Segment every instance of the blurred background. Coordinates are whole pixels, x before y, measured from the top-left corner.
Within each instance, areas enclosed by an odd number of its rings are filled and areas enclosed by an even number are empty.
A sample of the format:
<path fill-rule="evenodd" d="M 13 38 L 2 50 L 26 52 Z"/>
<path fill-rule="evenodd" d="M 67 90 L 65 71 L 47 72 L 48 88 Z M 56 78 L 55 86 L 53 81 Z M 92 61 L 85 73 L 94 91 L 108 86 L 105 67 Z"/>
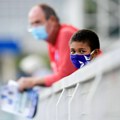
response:
<path fill-rule="evenodd" d="M 73 25 L 80 29 L 82 28 L 86 28 L 91 29 L 98 33 L 99 37 L 100 37 L 101 47 L 103 51 L 105 51 L 110 50 L 107 48 L 112 48 L 113 44 L 117 44 L 119 48 L 119 46 L 118 42 L 120 41 L 120 0 L 24 0 L 26 1 L 18 0 L 0 0 L 0 34 L 0 81 L 1 83 L 6 81 L 9 79 L 16 79 L 22 75 L 22 72 L 26 72 L 22 69 L 21 68 L 21 64 L 22 60 L 29 56 L 34 55 L 38 57 L 36 58 L 41 60 L 39 61 L 44 61 L 44 67 L 50 68 L 49 65 L 49 60 L 47 54 L 47 47 L 45 42 L 39 41 L 39 42 L 34 39 L 31 34 L 27 32 L 28 26 L 28 13 L 32 6 L 33 6 L 40 3 L 44 3 L 48 4 L 53 7 L 56 11 L 60 19 L 60 23 L 65 23 Z M 24 63 L 27 67 L 28 60 L 25 64 L 25 61 Z M 32 61 L 28 64 L 32 64 L 34 60 Z M 43 62 L 39 63 L 35 63 L 38 64 L 43 64 Z M 37 69 L 39 68 L 33 68 L 35 69 L 33 70 Z"/>

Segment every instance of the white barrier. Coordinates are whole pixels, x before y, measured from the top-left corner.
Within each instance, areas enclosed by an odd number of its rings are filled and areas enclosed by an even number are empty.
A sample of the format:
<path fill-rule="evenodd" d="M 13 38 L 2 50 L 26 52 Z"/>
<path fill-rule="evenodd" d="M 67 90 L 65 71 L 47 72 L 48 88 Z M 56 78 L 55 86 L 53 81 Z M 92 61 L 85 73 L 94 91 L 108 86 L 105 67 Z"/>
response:
<path fill-rule="evenodd" d="M 97 59 L 86 66 L 67 77 L 54 84 L 52 87 L 45 90 L 41 93 L 40 94 L 40 102 L 38 108 L 38 112 L 34 120 L 120 120 L 120 89 L 120 57 L 119 52 L 120 54 L 120 49 L 118 49 L 103 55 Z"/>

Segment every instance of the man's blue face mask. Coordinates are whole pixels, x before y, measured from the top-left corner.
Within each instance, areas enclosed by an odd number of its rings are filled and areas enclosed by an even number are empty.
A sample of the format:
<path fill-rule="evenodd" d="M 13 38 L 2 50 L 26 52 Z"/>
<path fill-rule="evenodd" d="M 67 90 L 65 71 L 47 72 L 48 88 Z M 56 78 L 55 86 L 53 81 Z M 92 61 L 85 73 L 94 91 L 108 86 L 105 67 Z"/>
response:
<path fill-rule="evenodd" d="M 85 65 L 89 63 L 91 59 L 91 54 L 83 55 L 75 54 L 71 54 L 70 57 L 72 62 L 76 68 L 81 68 Z"/>
<path fill-rule="evenodd" d="M 31 32 L 34 38 L 38 40 L 46 40 L 48 38 L 48 34 L 45 28 L 45 26 L 38 26 L 40 27 L 35 27 L 30 29 L 29 32 Z"/>

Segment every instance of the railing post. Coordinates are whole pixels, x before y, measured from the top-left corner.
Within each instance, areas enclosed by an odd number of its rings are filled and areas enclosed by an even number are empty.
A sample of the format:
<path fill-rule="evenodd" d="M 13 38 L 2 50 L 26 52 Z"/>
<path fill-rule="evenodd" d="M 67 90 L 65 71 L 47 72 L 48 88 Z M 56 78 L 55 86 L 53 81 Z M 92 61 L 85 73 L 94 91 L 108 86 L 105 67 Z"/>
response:
<path fill-rule="evenodd" d="M 64 87 L 60 95 L 56 104 L 56 120 L 58 120 L 58 113 L 59 115 L 58 110 L 58 106 L 60 102 L 65 91 Z"/>
<path fill-rule="evenodd" d="M 78 82 L 74 90 L 70 100 L 69 99 L 68 108 L 68 120 L 71 120 L 71 104 L 73 99 L 76 94 L 77 91 L 79 87 L 79 83 Z"/>
<path fill-rule="evenodd" d="M 83 112 L 87 115 L 86 120 L 92 120 L 91 117 L 91 113 L 90 115 L 91 109 L 91 104 L 94 96 L 99 84 L 102 79 L 102 71 L 101 67 L 99 67 L 97 72 L 96 75 L 96 76 L 93 82 L 88 95 L 87 96 L 85 104 L 85 108 Z"/>

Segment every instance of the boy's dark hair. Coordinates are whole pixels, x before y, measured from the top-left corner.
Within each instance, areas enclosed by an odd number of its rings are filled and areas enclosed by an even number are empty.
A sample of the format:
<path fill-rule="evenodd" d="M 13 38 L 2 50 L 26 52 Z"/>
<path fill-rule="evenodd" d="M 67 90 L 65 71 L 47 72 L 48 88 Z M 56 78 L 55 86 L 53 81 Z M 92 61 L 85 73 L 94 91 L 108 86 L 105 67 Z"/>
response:
<path fill-rule="evenodd" d="M 72 42 L 79 42 L 88 43 L 89 47 L 90 45 L 91 51 L 92 51 L 96 49 L 100 49 L 100 46 L 99 39 L 96 33 L 90 30 L 86 29 L 82 29 L 82 30 L 77 31 L 72 37 L 70 41 L 70 45 Z"/>
<path fill-rule="evenodd" d="M 59 20 L 59 19 L 56 13 L 53 8 L 45 4 L 41 4 L 37 5 L 41 8 L 42 8 L 43 12 L 44 11 L 46 19 L 48 20 L 51 16 L 54 16 L 58 22 Z"/>

